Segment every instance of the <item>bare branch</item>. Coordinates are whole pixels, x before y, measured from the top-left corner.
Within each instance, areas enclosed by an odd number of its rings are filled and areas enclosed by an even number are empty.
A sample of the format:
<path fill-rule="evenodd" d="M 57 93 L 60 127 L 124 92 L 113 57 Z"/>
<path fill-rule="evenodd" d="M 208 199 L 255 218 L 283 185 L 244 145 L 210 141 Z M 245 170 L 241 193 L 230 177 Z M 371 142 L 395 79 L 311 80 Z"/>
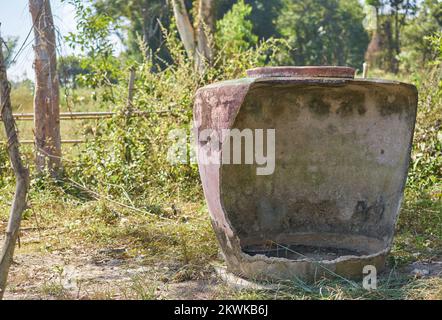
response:
<path fill-rule="evenodd" d="M 13 117 L 10 99 L 10 85 L 7 79 L 6 69 L 2 49 L 2 41 L 0 41 L 0 100 L 1 114 L 5 129 L 6 134 L 8 141 L 7 147 L 9 156 L 16 180 L 16 188 L 14 197 L 10 212 L 9 220 L 2 249 L 0 255 L 0 299 L 3 298 L 5 288 L 10 267 L 12 263 L 16 243 L 19 235 L 19 231 L 23 213 L 27 206 L 27 197 L 29 185 L 29 170 L 24 165 L 20 154 L 15 121 Z"/>

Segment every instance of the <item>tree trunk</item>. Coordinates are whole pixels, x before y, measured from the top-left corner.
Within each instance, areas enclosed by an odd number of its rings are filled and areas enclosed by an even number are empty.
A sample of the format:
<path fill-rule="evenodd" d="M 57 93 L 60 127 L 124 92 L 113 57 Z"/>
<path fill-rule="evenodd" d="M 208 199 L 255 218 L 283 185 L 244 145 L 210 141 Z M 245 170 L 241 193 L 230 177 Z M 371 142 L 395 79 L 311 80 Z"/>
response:
<path fill-rule="evenodd" d="M 365 60 L 370 67 L 380 67 L 381 65 L 379 60 L 379 56 L 382 50 L 382 44 L 380 32 L 380 15 L 378 6 L 374 6 L 375 8 L 375 28 L 371 32 L 371 39 L 369 44 L 365 53 Z"/>
<path fill-rule="evenodd" d="M 206 63 L 212 63 L 213 54 L 208 34 L 213 34 L 215 28 L 214 7 L 214 0 L 199 0 L 198 9 L 198 16 L 196 20 L 196 29 L 192 24 L 189 15 L 185 6 L 184 0 L 172 0 L 172 4 L 178 30 L 185 49 L 189 57 L 194 60 L 196 68 L 200 74 L 204 73 Z"/>
<path fill-rule="evenodd" d="M 389 19 L 385 21 L 384 26 L 384 31 L 386 35 L 387 45 L 387 61 L 388 71 L 395 73 L 395 54 L 393 32 L 391 22 L 391 20 Z"/>
<path fill-rule="evenodd" d="M 198 14 L 197 37 L 197 42 L 198 52 L 201 56 L 200 58 L 206 60 L 209 64 L 212 62 L 213 54 L 211 44 L 211 39 L 208 38 L 208 35 L 213 35 L 215 30 L 214 5 L 213 0 L 200 0 L 199 3 Z"/>
<path fill-rule="evenodd" d="M 34 113 L 36 160 L 36 165 L 39 172 L 46 169 L 55 177 L 61 168 L 61 143 L 59 111 L 59 82 L 57 74 L 56 40 L 55 33 L 55 29 L 49 0 L 29 0 L 29 8 L 34 24 L 35 46 L 34 44 L 35 60 L 34 62 L 36 87 L 34 101 Z"/>
<path fill-rule="evenodd" d="M 184 0 L 172 0 L 173 9 L 179 34 L 183 43 L 185 49 L 187 53 L 190 58 L 195 58 L 196 47 L 195 34 L 194 29 L 191 23 L 187 10 L 185 6 Z"/>
<path fill-rule="evenodd" d="M 398 55 L 400 54 L 399 33 L 400 32 L 399 27 L 399 7 L 395 5 L 394 10 L 394 35 L 393 46 L 394 52 L 392 64 L 392 70 L 395 74 L 399 71 L 399 66 Z"/>
<path fill-rule="evenodd" d="M 6 68 L 4 62 L 2 47 L 2 40 L 0 37 L 0 102 L 1 114 L 7 139 L 7 146 L 9 156 L 16 180 L 16 188 L 14 197 L 10 212 L 10 216 L 5 235 L 5 239 L 0 254 L 0 301 L 3 297 L 8 277 L 9 270 L 13 260 L 13 256 L 18 236 L 23 213 L 27 206 L 26 202 L 29 183 L 29 171 L 23 164 L 19 150 L 17 134 L 15 121 L 13 117 L 10 99 L 10 85 L 7 79 Z"/>
<path fill-rule="evenodd" d="M 376 30 L 375 30 L 372 35 L 371 40 L 366 51 L 365 55 L 365 59 L 368 64 L 372 67 L 380 67 L 379 56 L 381 52 L 382 48 L 381 43 L 381 37 L 378 31 Z"/>

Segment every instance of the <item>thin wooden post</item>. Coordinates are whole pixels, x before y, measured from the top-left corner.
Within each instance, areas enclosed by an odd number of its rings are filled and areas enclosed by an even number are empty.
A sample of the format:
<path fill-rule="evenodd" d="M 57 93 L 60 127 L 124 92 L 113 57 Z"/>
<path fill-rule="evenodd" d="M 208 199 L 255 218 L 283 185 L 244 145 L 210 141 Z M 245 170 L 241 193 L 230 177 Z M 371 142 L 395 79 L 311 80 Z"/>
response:
<path fill-rule="evenodd" d="M 363 64 L 363 73 L 362 77 L 365 78 L 367 78 L 368 74 L 368 64 L 369 63 L 365 62 Z"/>
<path fill-rule="evenodd" d="M 131 115 L 133 108 L 133 98 L 134 92 L 135 74 L 135 68 L 130 68 L 129 81 L 128 90 L 127 109 L 128 113 L 130 113 Z"/>
<path fill-rule="evenodd" d="M 135 68 L 130 68 L 128 91 L 128 95 L 125 116 L 125 122 L 126 128 L 129 128 L 131 123 L 131 119 L 133 110 L 133 97 L 134 93 L 135 75 Z M 126 162 L 129 163 L 132 161 L 132 157 L 131 153 L 130 142 L 129 138 L 126 136 L 124 139 L 124 154 Z"/>
<path fill-rule="evenodd" d="M 3 41 L 0 36 L 0 101 L 1 115 L 5 130 L 7 139 L 7 145 L 8 153 L 14 173 L 16 181 L 16 188 L 10 212 L 9 220 L 6 231 L 5 238 L 0 254 L 0 301 L 3 297 L 6 286 L 9 270 L 13 260 L 13 256 L 18 236 L 22 218 L 22 214 L 27 207 L 27 197 L 29 185 L 29 169 L 24 165 L 20 154 L 15 121 L 13 117 L 10 99 L 10 85 L 7 78 L 6 68 L 3 55 L 2 48 Z"/>
<path fill-rule="evenodd" d="M 29 8 L 33 21 L 34 27 L 35 43 L 34 47 L 35 57 L 34 65 L 35 71 L 35 79 L 34 116 L 35 134 L 36 162 L 37 170 L 42 171 L 47 168 L 52 175 L 56 175 L 61 167 L 61 140 L 59 112 L 59 82 L 57 73 L 56 40 L 54 23 L 49 0 L 29 0 Z"/>

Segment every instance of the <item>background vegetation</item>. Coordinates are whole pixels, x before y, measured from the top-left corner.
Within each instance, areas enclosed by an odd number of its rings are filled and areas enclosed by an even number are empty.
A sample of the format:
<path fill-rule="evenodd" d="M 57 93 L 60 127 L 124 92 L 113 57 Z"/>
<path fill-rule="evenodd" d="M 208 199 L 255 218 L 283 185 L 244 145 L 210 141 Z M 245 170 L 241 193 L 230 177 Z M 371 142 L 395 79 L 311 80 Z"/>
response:
<path fill-rule="evenodd" d="M 178 282 L 208 278 L 213 272 L 210 263 L 218 260 L 216 245 L 207 214 L 196 166 L 191 164 L 171 165 L 166 158 L 171 141 L 168 134 L 174 128 L 190 130 L 194 92 L 201 86 L 217 81 L 242 77 L 248 68 L 265 65 L 350 65 L 361 71 L 363 61 L 370 63 L 370 75 L 415 83 L 419 90 L 419 112 L 409 177 L 390 265 L 393 271 L 413 262 L 431 261 L 442 256 L 442 5 L 439 0 L 409 1 L 393 0 L 389 1 L 325 0 L 294 1 L 290 0 L 217 0 L 215 9 L 216 29 L 210 36 L 216 54 L 203 73 L 195 72 L 194 61 L 187 56 L 179 36 L 169 2 L 164 0 L 102 1 L 68 0 L 77 8 L 78 33 L 68 35 L 65 41 L 82 52 L 80 56 L 60 57 L 58 70 L 63 92 L 62 109 L 75 111 L 110 110 L 118 112 L 112 119 L 67 123 L 61 134 L 66 138 L 86 138 L 87 144 L 64 147 L 64 175 L 57 181 L 35 174 L 32 181 L 31 207 L 26 217 L 25 226 L 38 228 L 40 235 L 37 242 L 24 242 L 23 252 L 38 252 L 43 255 L 81 245 L 84 250 L 121 246 L 126 248 L 124 260 L 142 256 L 142 265 L 167 265 L 167 271 L 155 271 L 149 285 L 134 282 L 133 295 L 138 298 L 159 298 L 154 287 L 159 283 Z M 379 291 L 367 293 L 352 283 L 324 280 L 312 285 L 297 282 L 284 285 L 284 289 L 274 293 L 251 291 L 234 292 L 223 287 L 214 297 L 272 298 L 442 298 L 442 280 L 422 279 L 392 273 L 384 277 Z M 0 230 L 4 227 L 13 184 L 5 148 L 0 149 Z M 12 102 L 17 110 L 32 110 L 32 82 L 26 81 L 13 85 Z M 137 70 L 133 107 L 148 114 L 141 117 L 126 117 L 128 75 L 131 68 Z M 63 297 L 68 293 L 57 283 L 44 284 L 39 294 Z M 112 33 L 119 34 L 127 49 L 117 56 L 109 39 Z M 29 123 L 21 128 L 20 137 L 32 137 Z M 185 2 L 190 13 L 195 11 L 197 0 Z M 32 168 L 32 149 L 22 146 Z M 11 39 L 10 51 L 14 48 L 15 39 Z"/>

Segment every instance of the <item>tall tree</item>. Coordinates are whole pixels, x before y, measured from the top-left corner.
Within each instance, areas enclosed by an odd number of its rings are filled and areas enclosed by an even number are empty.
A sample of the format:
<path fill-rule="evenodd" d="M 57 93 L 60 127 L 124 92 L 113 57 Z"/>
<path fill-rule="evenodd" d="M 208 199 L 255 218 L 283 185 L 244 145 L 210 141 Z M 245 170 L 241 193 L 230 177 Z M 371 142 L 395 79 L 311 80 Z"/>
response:
<path fill-rule="evenodd" d="M 365 60 L 372 66 L 378 65 L 378 59 L 381 52 L 381 37 L 379 31 L 379 11 L 381 4 L 381 0 L 366 0 L 364 7 L 365 18 L 364 21 L 364 26 L 370 35 L 370 42 L 367 48 L 365 55 Z"/>
<path fill-rule="evenodd" d="M 148 57 L 152 51 L 160 56 L 160 60 L 167 60 L 168 56 L 166 50 L 162 47 L 163 37 L 160 26 L 167 28 L 169 27 L 169 15 L 170 9 L 168 0 L 95 0 L 94 6 L 98 14 L 105 14 L 111 16 L 116 23 L 123 32 L 118 32 L 118 35 L 122 41 L 128 48 L 127 55 L 140 59 L 142 54 Z M 139 40 L 140 36 L 146 44 L 148 52 L 140 52 Z"/>
<path fill-rule="evenodd" d="M 52 175 L 56 175 L 61 167 L 61 143 L 59 110 L 59 82 L 57 72 L 56 39 L 55 32 L 55 28 L 49 0 L 29 0 L 29 9 L 33 20 L 35 41 L 34 48 L 35 58 L 34 62 L 36 86 L 35 86 L 34 109 L 35 140 L 36 156 L 36 165 L 39 172 L 47 168 Z"/>
<path fill-rule="evenodd" d="M 389 0 L 389 6 L 391 7 L 391 11 L 390 15 L 392 22 L 390 28 L 394 30 L 394 34 L 389 37 L 391 39 L 392 43 L 390 47 L 394 54 L 392 61 L 391 70 L 396 73 L 399 71 L 399 61 L 398 59 L 401 52 L 401 36 L 402 30 L 405 25 L 410 14 L 414 14 L 417 8 L 416 1 L 410 0 Z"/>
<path fill-rule="evenodd" d="M 212 47 L 210 43 L 209 35 L 213 34 L 215 21 L 214 10 L 214 0 L 199 0 L 198 3 L 197 15 L 193 24 L 184 0 L 172 0 L 173 9 L 178 31 L 186 51 L 190 58 L 194 59 L 196 68 L 200 73 L 204 72 L 206 63 L 211 63 L 213 56 Z"/>
<path fill-rule="evenodd" d="M 442 31 L 442 2 L 439 0 L 424 0 L 419 6 L 416 17 L 410 20 L 403 30 L 401 40 L 401 62 L 406 70 L 421 68 L 429 61 L 431 61 L 435 59 L 437 55 L 430 44 L 430 36 Z"/>
<path fill-rule="evenodd" d="M 281 12 L 283 4 L 283 0 L 274 0 L 270 1 L 266 0 L 245 0 L 246 4 L 250 4 L 252 7 L 251 19 L 254 25 L 253 32 L 261 39 L 268 39 L 272 37 L 276 37 L 279 35 L 276 26 L 276 21 Z"/>
<path fill-rule="evenodd" d="M 116 33 L 127 47 L 127 51 L 122 54 L 140 60 L 144 55 L 154 60 L 156 67 L 172 61 L 166 46 L 163 46 L 164 40 L 160 25 L 168 30 L 170 23 L 170 6 L 173 0 L 94 0 L 93 4 L 97 14 L 104 14 L 112 17 L 115 22 Z M 205 24 L 198 24 L 198 16 L 203 16 L 203 20 L 206 21 L 206 33 L 212 35 L 215 30 L 216 21 L 222 18 L 239 0 L 215 0 L 209 1 L 183 0 L 184 6 L 187 10 L 190 23 L 193 27 L 195 36 L 201 35 L 198 49 L 204 51 L 204 56 L 213 56 L 213 52 L 205 50 L 210 48 L 206 43 L 201 27 Z M 253 32 L 261 39 L 266 39 L 278 36 L 275 21 L 281 10 L 283 0 L 245 0 L 245 3 L 252 6 L 251 20 L 253 21 Z M 139 42 L 140 36 L 147 45 L 142 47 L 147 52 L 141 52 Z M 195 20 L 190 13 L 195 14 Z M 77 2 L 82 0 L 68 0 Z M 199 33 L 195 30 L 200 28 Z"/>
<path fill-rule="evenodd" d="M 82 67 L 82 62 L 80 58 L 76 55 L 69 55 L 67 56 L 63 56 L 58 59 L 57 64 L 57 68 L 59 80 L 61 86 L 68 87 L 76 88 L 77 84 L 77 77 L 81 75 L 85 75 L 91 72 L 86 68 Z"/>
<path fill-rule="evenodd" d="M 377 25 L 375 30 L 372 34 L 372 40 L 367 51 L 367 58 L 370 59 L 375 66 L 395 73 L 399 72 L 399 58 L 401 54 L 402 44 L 401 34 L 404 28 L 412 16 L 416 13 L 417 5 L 417 0 L 366 0 L 366 4 L 375 8 Z M 377 52 L 374 52 L 376 48 Z"/>
<path fill-rule="evenodd" d="M 244 0 L 245 4 L 250 5 L 252 9 L 249 19 L 253 22 L 253 32 L 260 40 L 264 39 L 275 38 L 279 36 L 276 26 L 276 21 L 281 12 L 284 0 Z M 215 12 L 215 16 L 217 20 L 221 19 L 232 7 L 233 5 L 238 3 L 238 0 L 216 0 L 215 3 L 216 7 Z"/>
<path fill-rule="evenodd" d="M 238 0 L 236 4 L 233 5 L 231 10 L 224 15 L 224 17 L 217 22 L 217 30 L 215 36 L 216 43 L 220 48 L 225 56 L 230 57 L 234 55 L 234 53 L 242 52 L 257 44 L 259 38 L 253 32 L 253 24 L 250 18 L 252 10 L 252 6 L 245 3 L 245 0 Z"/>
<path fill-rule="evenodd" d="M 285 0 L 283 8 L 277 22 L 278 30 L 282 36 L 288 40 L 293 50 L 289 52 L 283 62 L 289 64 L 305 65 L 309 64 L 324 65 L 348 65 L 360 68 L 364 60 L 364 54 L 368 44 L 368 36 L 362 24 L 364 13 L 358 0 L 307 0 L 303 1 Z"/>

